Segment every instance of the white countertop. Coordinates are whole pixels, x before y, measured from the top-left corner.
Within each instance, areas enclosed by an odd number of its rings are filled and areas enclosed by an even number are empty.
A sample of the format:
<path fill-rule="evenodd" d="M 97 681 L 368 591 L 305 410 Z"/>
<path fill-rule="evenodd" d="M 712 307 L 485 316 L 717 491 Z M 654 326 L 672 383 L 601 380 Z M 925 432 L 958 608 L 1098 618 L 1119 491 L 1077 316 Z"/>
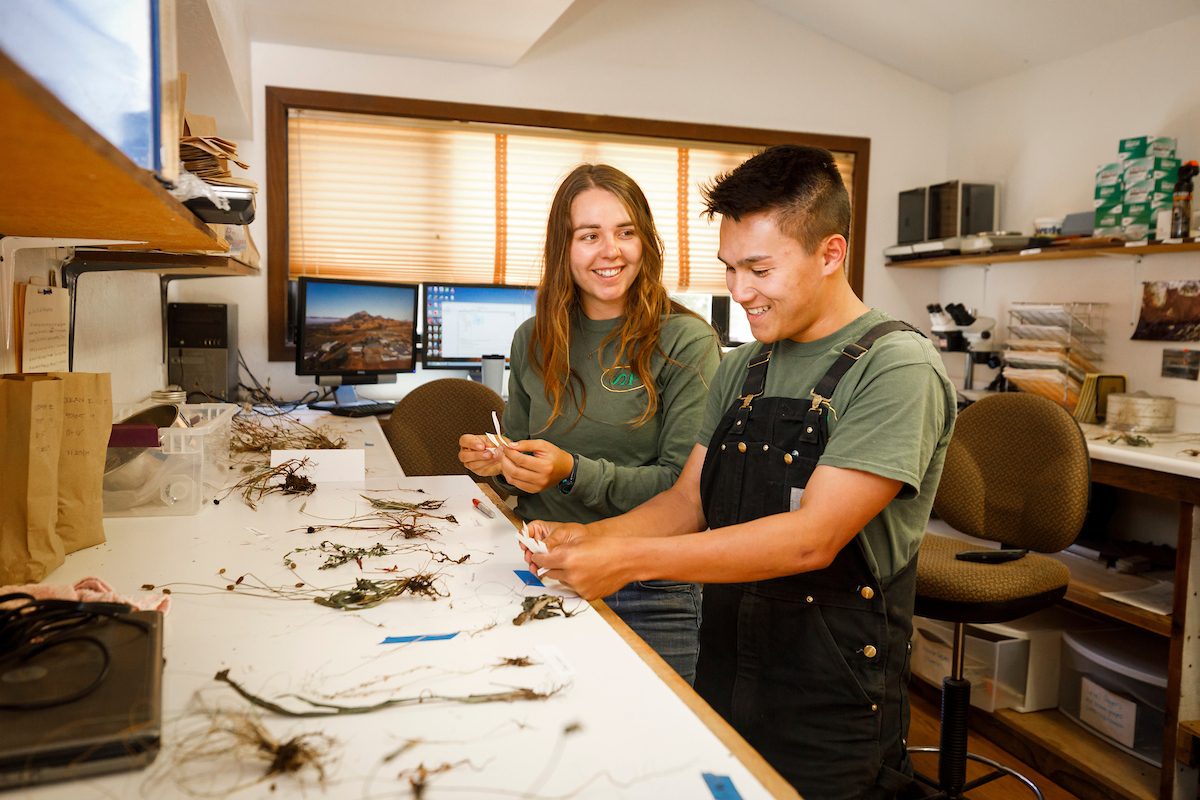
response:
<path fill-rule="evenodd" d="M 1151 446 L 1135 446 L 1118 439 L 1114 444 L 1108 441 L 1121 435 L 1101 425 L 1081 424 L 1082 429 L 1092 458 L 1099 460 L 1188 477 L 1200 478 L 1200 456 L 1187 455 L 1188 450 L 1200 452 L 1200 435 L 1181 432 L 1166 434 L 1140 434 L 1152 442 Z"/>
<path fill-rule="evenodd" d="M 457 523 L 426 519 L 440 531 L 432 540 L 395 540 L 384 534 L 331 529 L 308 535 L 307 527 L 368 512 L 361 486 L 325 484 L 308 498 L 267 496 L 254 512 L 233 495 L 190 516 L 106 518 L 107 543 L 72 554 L 44 583 L 68 584 L 97 575 L 128 597 L 171 590 L 171 609 L 164 622 L 163 750 L 148 769 L 10 792 L 13 798 L 187 798 L 225 790 L 265 772 L 262 764 L 179 762 L 182 737 L 206 727 L 199 705 L 260 713 L 212 676 L 223 669 L 248 690 L 294 708 L 306 707 L 287 692 L 350 706 L 422 693 L 460 696 L 524 688 L 558 692 L 548 700 L 484 704 L 426 703 L 353 716 L 299 719 L 263 714 L 262 723 L 278 738 L 319 731 L 336 739 L 325 787 L 319 787 L 313 774 L 275 778 L 236 792 L 235 798 L 322 797 L 376 800 L 413 796 L 406 770 L 457 765 L 429 779 L 429 798 L 476 798 L 491 796 L 610 798 L 711 798 L 702 773 L 729 776 L 741 798 L 765 798 L 771 795 L 716 736 L 591 607 L 564 588 L 526 587 L 514 572 L 525 568 L 512 525 L 501 513 L 488 520 L 470 502 L 485 497 L 467 476 L 403 478 L 388 451 L 374 419 L 320 418 L 368 448 L 368 486 L 398 500 L 442 499 Z M 276 592 L 347 589 L 359 576 L 379 581 L 419 570 L 436 572 L 440 598 L 398 597 L 358 613 L 326 608 L 305 597 L 284 600 Z M 352 546 L 415 544 L 425 549 L 320 570 L 325 556 L 305 550 L 326 540 Z M 580 614 L 512 625 L 525 596 L 559 594 Z M 385 645 L 384 637 L 449 633 L 454 639 Z M 523 656 L 538 662 L 530 667 L 496 667 L 500 659 Z M 386 762 L 409 739 L 419 742 Z M 469 555 L 462 565 L 439 559 Z"/>

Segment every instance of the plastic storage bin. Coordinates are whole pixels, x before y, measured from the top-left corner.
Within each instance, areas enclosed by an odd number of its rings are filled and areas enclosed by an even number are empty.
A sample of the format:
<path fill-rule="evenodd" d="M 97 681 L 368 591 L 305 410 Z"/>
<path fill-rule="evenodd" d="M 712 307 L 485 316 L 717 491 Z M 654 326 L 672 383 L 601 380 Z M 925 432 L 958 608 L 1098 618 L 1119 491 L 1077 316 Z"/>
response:
<path fill-rule="evenodd" d="M 209 502 L 226 481 L 230 459 L 231 421 L 238 408 L 236 404 L 213 403 L 209 404 L 184 404 L 179 406 L 182 416 L 191 423 L 191 427 L 159 427 L 160 448 L 149 448 L 105 476 L 103 486 L 103 514 L 110 517 L 196 514 L 203 504 Z M 118 406 L 114 408 L 114 420 L 124 419 L 146 405 L 136 406 Z"/>
<path fill-rule="evenodd" d="M 1169 643 L 1167 639 L 1139 629 L 1124 628 L 1100 631 L 1070 632 L 1063 635 L 1059 709 L 1071 719 L 1110 743 L 1142 760 L 1160 767 L 1164 731 Z"/>
<path fill-rule="evenodd" d="M 1030 645 L 1029 640 L 1006 636 L 967 624 L 964 659 L 964 677 L 971 682 L 971 704 L 986 711 L 1023 705 L 1025 697 Z M 953 636 L 953 624 L 917 616 L 913 618 L 914 625 L 911 663 L 912 671 L 940 687 L 943 678 L 950 674 Z"/>

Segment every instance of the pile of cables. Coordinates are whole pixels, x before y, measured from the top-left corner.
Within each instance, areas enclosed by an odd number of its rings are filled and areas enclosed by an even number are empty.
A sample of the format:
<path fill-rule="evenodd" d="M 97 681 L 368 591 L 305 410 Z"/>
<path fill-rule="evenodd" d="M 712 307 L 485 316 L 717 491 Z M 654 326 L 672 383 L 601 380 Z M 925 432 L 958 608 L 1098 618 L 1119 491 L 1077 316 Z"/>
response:
<path fill-rule="evenodd" d="M 99 656 L 93 677 L 55 697 L 31 697 L 29 692 L 16 692 L 23 695 L 19 700 L 6 692 L 0 696 L 0 709 L 21 711 L 47 708 L 66 704 L 87 696 L 97 689 L 108 677 L 112 659 L 107 645 L 94 635 L 96 626 L 109 620 L 134 626 L 149 634 L 151 627 L 146 621 L 127 615 L 134 610 L 131 605 L 119 603 L 92 603 L 55 599 L 37 599 L 26 593 L 0 594 L 0 675 L 7 676 L 22 668 L 33 667 L 32 672 L 41 673 L 36 663 L 54 650 L 72 645 L 94 650 Z M 18 606 L 11 601 L 28 601 Z"/>

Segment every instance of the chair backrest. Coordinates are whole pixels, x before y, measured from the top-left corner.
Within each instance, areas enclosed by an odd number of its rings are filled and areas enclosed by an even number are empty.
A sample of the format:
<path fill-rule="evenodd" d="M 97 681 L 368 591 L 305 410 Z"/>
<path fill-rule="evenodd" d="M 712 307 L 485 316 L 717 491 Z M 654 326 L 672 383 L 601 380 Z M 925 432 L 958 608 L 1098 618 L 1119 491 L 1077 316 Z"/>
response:
<path fill-rule="evenodd" d="M 424 475 L 471 474 L 457 458 L 459 437 L 465 433 L 481 434 L 492 429 L 491 412 L 502 413 L 504 406 L 502 398 L 489 388 L 473 381 L 453 378 L 437 380 L 421 385 L 401 399 L 383 426 L 384 432 L 403 470 L 406 475 Z"/>
<path fill-rule="evenodd" d="M 1086 515 L 1091 483 L 1090 462 L 1086 442 L 1076 421 L 1064 408 L 1046 398 L 1026 393 L 1007 393 L 985 396 L 959 413 L 934 502 L 935 512 L 950 525 L 965 534 L 1040 552 L 1059 552 L 1076 538 Z"/>

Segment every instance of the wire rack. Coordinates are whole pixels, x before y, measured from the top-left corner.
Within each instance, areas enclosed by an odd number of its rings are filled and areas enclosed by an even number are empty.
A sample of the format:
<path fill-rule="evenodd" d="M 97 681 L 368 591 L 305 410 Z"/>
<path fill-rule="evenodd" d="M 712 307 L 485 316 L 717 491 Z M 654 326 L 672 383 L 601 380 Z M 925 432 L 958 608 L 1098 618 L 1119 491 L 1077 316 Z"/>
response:
<path fill-rule="evenodd" d="M 1098 372 L 1097 364 L 1103 361 L 1105 303 L 1075 302 L 1060 303 L 1018 302 L 1009 307 L 1008 339 L 1005 344 L 1003 377 L 1019 389 L 1046 397 L 1073 411 L 1078 401 L 1080 388 L 1087 374 Z"/>

